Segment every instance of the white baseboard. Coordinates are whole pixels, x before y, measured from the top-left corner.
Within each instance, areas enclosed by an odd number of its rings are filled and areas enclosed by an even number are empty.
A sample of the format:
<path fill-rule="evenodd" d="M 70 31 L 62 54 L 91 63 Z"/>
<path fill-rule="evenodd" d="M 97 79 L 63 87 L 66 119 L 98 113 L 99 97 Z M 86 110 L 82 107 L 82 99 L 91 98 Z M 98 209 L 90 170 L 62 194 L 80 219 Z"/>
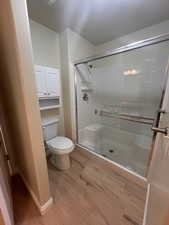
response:
<path fill-rule="evenodd" d="M 50 207 L 53 203 L 53 198 L 52 197 L 42 206 L 41 207 L 40 211 L 41 215 L 44 215 L 46 212 Z"/>
<path fill-rule="evenodd" d="M 25 178 L 20 171 L 19 173 L 23 181 L 31 196 L 41 215 L 44 215 L 48 209 L 53 203 L 53 199 L 52 197 L 50 198 L 49 199 L 44 205 L 41 205 L 34 192 L 28 183 Z"/>
<path fill-rule="evenodd" d="M 152 185 L 148 184 L 146 197 L 146 201 L 144 211 L 143 224 L 144 225 L 146 225 L 147 219 L 148 206 L 150 194 L 150 186 Z"/>

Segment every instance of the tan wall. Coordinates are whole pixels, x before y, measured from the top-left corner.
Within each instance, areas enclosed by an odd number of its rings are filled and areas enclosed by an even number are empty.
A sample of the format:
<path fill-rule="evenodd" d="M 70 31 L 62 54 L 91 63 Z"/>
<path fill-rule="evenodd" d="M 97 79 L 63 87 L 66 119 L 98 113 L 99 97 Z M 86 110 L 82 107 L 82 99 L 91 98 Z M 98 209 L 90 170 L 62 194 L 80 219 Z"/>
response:
<path fill-rule="evenodd" d="M 15 159 L 14 155 L 12 142 L 10 136 L 10 124 L 8 119 L 6 115 L 6 111 L 4 106 L 5 106 L 5 99 L 3 99 L 3 88 L 0 88 L 0 124 L 3 134 L 5 145 L 6 149 L 7 149 L 10 160 L 9 166 L 10 174 L 13 175 L 17 172 L 17 168 Z"/>
<path fill-rule="evenodd" d="M 18 2 L 18 0 L 6 0 L 1 2 L 1 6 L 0 10 L 1 18 L 0 22 L 1 38 L 0 42 L 1 48 L 1 66 L 4 65 L 1 69 L 1 83 L 3 90 L 3 99 L 5 99 L 6 112 L 8 117 L 11 130 L 11 137 L 19 171 L 21 172 L 37 199 L 40 205 L 43 205 L 50 197 L 49 185 L 47 167 L 40 123 L 40 115 L 36 93 L 35 80 L 33 66 L 32 51 L 31 46 L 29 26 L 26 5 L 26 1 L 24 0 Z"/>

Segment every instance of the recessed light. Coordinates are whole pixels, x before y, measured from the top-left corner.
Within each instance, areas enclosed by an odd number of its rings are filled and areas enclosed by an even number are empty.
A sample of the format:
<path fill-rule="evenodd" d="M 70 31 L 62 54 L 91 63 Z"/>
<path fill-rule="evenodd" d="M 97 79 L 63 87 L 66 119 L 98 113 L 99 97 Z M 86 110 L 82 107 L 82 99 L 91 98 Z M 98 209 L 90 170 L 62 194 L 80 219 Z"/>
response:
<path fill-rule="evenodd" d="M 136 75 L 140 73 L 140 71 L 139 70 L 131 69 L 132 70 L 125 71 L 124 70 L 123 75 L 127 76 L 130 75 Z"/>

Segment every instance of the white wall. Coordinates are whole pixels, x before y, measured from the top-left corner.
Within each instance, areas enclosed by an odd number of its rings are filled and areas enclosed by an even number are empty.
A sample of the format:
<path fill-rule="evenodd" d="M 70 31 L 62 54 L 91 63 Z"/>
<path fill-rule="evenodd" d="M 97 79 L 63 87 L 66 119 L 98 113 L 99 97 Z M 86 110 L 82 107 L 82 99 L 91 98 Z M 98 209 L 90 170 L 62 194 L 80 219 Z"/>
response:
<path fill-rule="evenodd" d="M 55 109 L 41 112 L 42 122 L 46 122 L 52 120 L 57 117 L 60 117 L 61 122 L 60 125 L 60 134 L 70 137 L 75 139 L 75 120 L 74 116 L 75 112 L 74 91 L 74 72 L 73 61 L 81 59 L 85 57 L 92 56 L 95 52 L 95 46 L 85 39 L 76 33 L 69 29 L 66 30 L 62 33 L 60 35 L 44 26 L 35 22 L 30 19 L 30 27 L 31 31 L 32 43 L 34 55 L 34 60 L 35 64 L 37 64 L 52 67 L 61 68 L 61 75 L 63 94 L 63 107 L 60 111 Z M 82 112 L 86 115 L 88 108 Z M 64 122 L 65 124 L 65 133 L 64 130 Z M 62 111 L 64 107 L 64 112 Z"/>
<path fill-rule="evenodd" d="M 32 20 L 30 20 L 30 25 L 32 42 L 34 57 L 34 63 L 37 64 L 50 67 L 59 68 L 60 66 L 60 53 L 59 38 L 59 34 L 36 22 Z"/>
<path fill-rule="evenodd" d="M 109 50 L 123 46 L 127 44 L 149 38 L 163 34 L 169 33 L 169 20 L 168 20 L 158 24 L 154 25 L 150 27 L 145 28 L 121 37 L 117 39 L 115 39 L 109 42 L 103 43 L 105 44 L 98 45 L 96 49 L 96 53 L 102 52 L 108 50 Z"/>
<path fill-rule="evenodd" d="M 36 22 L 32 20 L 30 20 L 30 26 L 31 32 L 32 44 L 34 56 L 34 63 L 38 65 L 46 66 L 60 69 L 60 51 L 59 34 Z M 57 118 L 61 119 L 60 120 L 59 135 L 64 135 L 64 123 L 63 112 L 63 108 L 59 108 L 61 109 L 56 109 L 41 111 L 41 116 L 42 122 L 46 122 L 55 120 Z"/>
<path fill-rule="evenodd" d="M 77 60 L 78 60 L 94 55 L 95 51 L 96 51 L 96 47 L 87 40 L 81 36 L 70 29 L 67 29 L 68 34 L 69 48 L 71 61 L 72 63 Z"/>
<path fill-rule="evenodd" d="M 68 37 L 66 29 L 65 31 L 60 34 L 60 38 L 61 58 L 61 76 L 62 82 L 63 96 L 64 114 L 65 133 L 66 136 L 68 137 L 72 137 L 72 126 L 71 117 L 71 113 L 70 106 L 71 108 L 70 97 L 70 85 L 69 66 L 69 54 L 68 41 Z"/>
<path fill-rule="evenodd" d="M 62 33 L 60 37 L 61 39 L 61 56 L 62 72 L 64 96 L 64 104 L 65 112 L 64 116 L 65 120 L 65 126 L 66 136 L 71 137 L 74 141 L 75 139 L 75 128 L 76 124 L 75 117 L 75 98 L 74 93 L 75 95 L 74 88 L 74 69 L 73 62 L 80 59 L 94 55 L 95 51 L 95 46 L 93 45 L 88 41 L 76 33 L 69 29 L 67 29 Z M 86 112 L 85 110 L 83 111 L 84 115 L 85 115 L 88 109 L 86 107 Z"/>
<path fill-rule="evenodd" d="M 71 98 L 72 114 L 72 130 L 74 138 L 75 138 L 76 125 L 75 120 L 76 120 L 75 115 L 75 108 L 74 83 L 74 74 L 75 76 L 74 63 L 77 59 L 78 60 L 94 55 L 95 51 L 96 51 L 95 46 L 78 34 L 69 29 L 68 30 L 69 49 L 70 53 L 70 75 L 71 79 L 70 79 L 72 83 L 71 86 L 72 87 L 71 92 L 72 100 Z M 90 95 L 88 103 L 82 100 L 82 95 L 84 94 L 80 93 L 82 94 L 78 100 L 78 105 L 80 106 L 78 110 L 80 114 L 83 119 L 80 121 L 78 121 L 80 127 L 83 125 L 80 123 L 84 123 L 89 124 L 92 122 L 92 118 L 89 116 L 88 115 L 92 108 L 92 101 L 90 101 Z"/>

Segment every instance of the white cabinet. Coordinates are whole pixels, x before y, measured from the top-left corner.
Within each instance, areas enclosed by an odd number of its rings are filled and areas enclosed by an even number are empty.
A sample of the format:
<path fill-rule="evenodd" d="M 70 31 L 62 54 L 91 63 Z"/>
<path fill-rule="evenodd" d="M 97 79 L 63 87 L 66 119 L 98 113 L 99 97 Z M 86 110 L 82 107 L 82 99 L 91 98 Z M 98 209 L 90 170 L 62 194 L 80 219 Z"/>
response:
<path fill-rule="evenodd" d="M 37 89 L 37 93 L 38 97 L 46 97 L 47 95 L 46 80 L 46 76 L 44 68 L 40 66 L 36 66 L 35 70 L 36 74 L 36 79 Z"/>
<path fill-rule="evenodd" d="M 35 66 L 36 79 L 37 85 L 37 93 L 39 98 L 44 98 L 59 97 L 60 99 L 60 74 L 58 69 L 51 68 L 42 66 Z"/>
<path fill-rule="evenodd" d="M 60 82 L 59 71 L 55 69 L 51 68 L 47 68 L 46 73 L 46 80 L 47 92 L 48 96 L 52 97 L 56 96 L 60 96 Z"/>

